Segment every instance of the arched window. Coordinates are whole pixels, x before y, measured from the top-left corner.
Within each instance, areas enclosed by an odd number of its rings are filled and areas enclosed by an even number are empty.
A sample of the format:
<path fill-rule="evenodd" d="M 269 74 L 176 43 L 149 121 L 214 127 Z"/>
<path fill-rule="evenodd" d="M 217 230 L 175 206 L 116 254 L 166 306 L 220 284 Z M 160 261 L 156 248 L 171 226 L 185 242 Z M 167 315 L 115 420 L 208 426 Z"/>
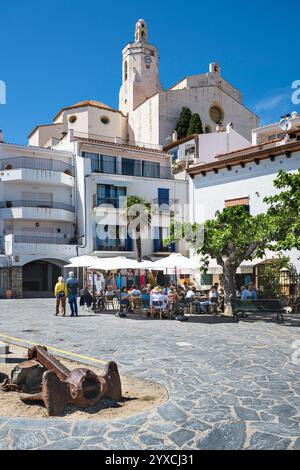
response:
<path fill-rule="evenodd" d="M 204 129 L 205 133 L 211 133 L 211 127 L 208 125 L 206 125 Z"/>
<path fill-rule="evenodd" d="M 128 65 L 127 60 L 124 64 L 124 81 L 126 81 L 128 77 Z"/>

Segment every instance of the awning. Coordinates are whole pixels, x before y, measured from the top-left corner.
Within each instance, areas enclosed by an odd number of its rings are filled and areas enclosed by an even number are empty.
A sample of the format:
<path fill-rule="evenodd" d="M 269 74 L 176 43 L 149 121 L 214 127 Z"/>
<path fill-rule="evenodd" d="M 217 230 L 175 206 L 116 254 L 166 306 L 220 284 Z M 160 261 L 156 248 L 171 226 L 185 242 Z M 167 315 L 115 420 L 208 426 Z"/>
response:
<path fill-rule="evenodd" d="M 239 274 L 252 274 L 253 270 L 256 265 L 261 263 L 267 259 L 256 258 L 252 260 L 249 260 L 245 261 L 237 268 L 236 273 Z M 210 274 L 221 274 L 223 273 L 222 266 L 218 265 L 216 260 L 212 258 L 209 262 L 209 264 L 207 273 Z"/>

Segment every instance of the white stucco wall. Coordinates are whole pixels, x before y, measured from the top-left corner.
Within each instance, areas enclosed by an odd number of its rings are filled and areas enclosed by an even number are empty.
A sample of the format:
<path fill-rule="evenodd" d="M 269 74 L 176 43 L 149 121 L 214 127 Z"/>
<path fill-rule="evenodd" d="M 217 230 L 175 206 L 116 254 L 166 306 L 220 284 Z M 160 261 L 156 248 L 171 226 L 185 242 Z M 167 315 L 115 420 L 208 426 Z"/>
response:
<path fill-rule="evenodd" d="M 225 200 L 248 197 L 250 202 L 250 212 L 253 216 L 266 210 L 267 206 L 263 201 L 265 197 L 276 193 L 278 191 L 273 187 L 273 182 L 279 170 L 284 169 L 285 171 L 294 172 L 300 167 L 300 152 L 294 152 L 289 159 L 284 155 L 276 157 L 274 163 L 268 159 L 262 160 L 258 166 L 253 162 L 246 164 L 244 169 L 239 166 L 233 166 L 231 172 L 226 169 L 219 170 L 218 174 L 210 172 L 205 176 L 199 175 L 195 175 L 194 179 L 190 179 L 190 199 L 191 205 L 190 220 L 197 222 L 204 222 L 205 220 L 214 218 L 216 211 L 221 210 L 225 207 Z M 290 254 L 292 261 L 300 272 L 300 263 L 298 259 L 300 252 L 294 250 Z"/>

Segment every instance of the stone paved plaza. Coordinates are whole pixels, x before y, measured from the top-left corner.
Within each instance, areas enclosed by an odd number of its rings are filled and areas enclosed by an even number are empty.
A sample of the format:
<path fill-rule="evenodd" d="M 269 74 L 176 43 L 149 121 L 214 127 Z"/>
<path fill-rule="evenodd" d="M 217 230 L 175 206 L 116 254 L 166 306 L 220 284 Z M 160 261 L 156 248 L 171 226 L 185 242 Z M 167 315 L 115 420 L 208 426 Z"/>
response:
<path fill-rule="evenodd" d="M 129 418 L 107 422 L 85 421 L 67 422 L 62 418 L 34 419 L 0 417 L 0 449 L 232 449 L 300 449 L 300 365 L 294 364 L 292 358 L 294 341 L 300 338 L 300 319 L 290 318 L 281 326 L 270 320 L 248 319 L 235 324 L 230 319 L 207 316 L 193 317 L 187 322 L 148 320 L 133 317 L 122 319 L 106 313 L 100 315 L 84 312 L 77 318 L 53 316 L 54 301 L 50 299 L 35 300 L 0 300 L 0 333 L 47 345 L 103 360 L 114 359 L 118 364 L 121 372 L 161 383 L 168 389 L 169 400 L 152 411 Z"/>

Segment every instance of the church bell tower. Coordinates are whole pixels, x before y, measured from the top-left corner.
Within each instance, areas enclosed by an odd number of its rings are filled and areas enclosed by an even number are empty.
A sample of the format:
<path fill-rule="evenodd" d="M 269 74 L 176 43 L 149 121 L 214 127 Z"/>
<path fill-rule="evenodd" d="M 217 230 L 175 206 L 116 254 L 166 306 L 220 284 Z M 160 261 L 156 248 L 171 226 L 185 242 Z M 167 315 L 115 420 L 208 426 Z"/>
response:
<path fill-rule="evenodd" d="M 136 23 L 135 32 L 135 42 L 129 44 L 122 50 L 122 84 L 119 96 L 119 109 L 125 114 L 129 114 L 141 104 L 156 93 L 163 90 L 159 81 L 158 62 L 158 52 L 156 48 L 148 43 L 148 29 L 145 21 L 141 19 Z"/>

